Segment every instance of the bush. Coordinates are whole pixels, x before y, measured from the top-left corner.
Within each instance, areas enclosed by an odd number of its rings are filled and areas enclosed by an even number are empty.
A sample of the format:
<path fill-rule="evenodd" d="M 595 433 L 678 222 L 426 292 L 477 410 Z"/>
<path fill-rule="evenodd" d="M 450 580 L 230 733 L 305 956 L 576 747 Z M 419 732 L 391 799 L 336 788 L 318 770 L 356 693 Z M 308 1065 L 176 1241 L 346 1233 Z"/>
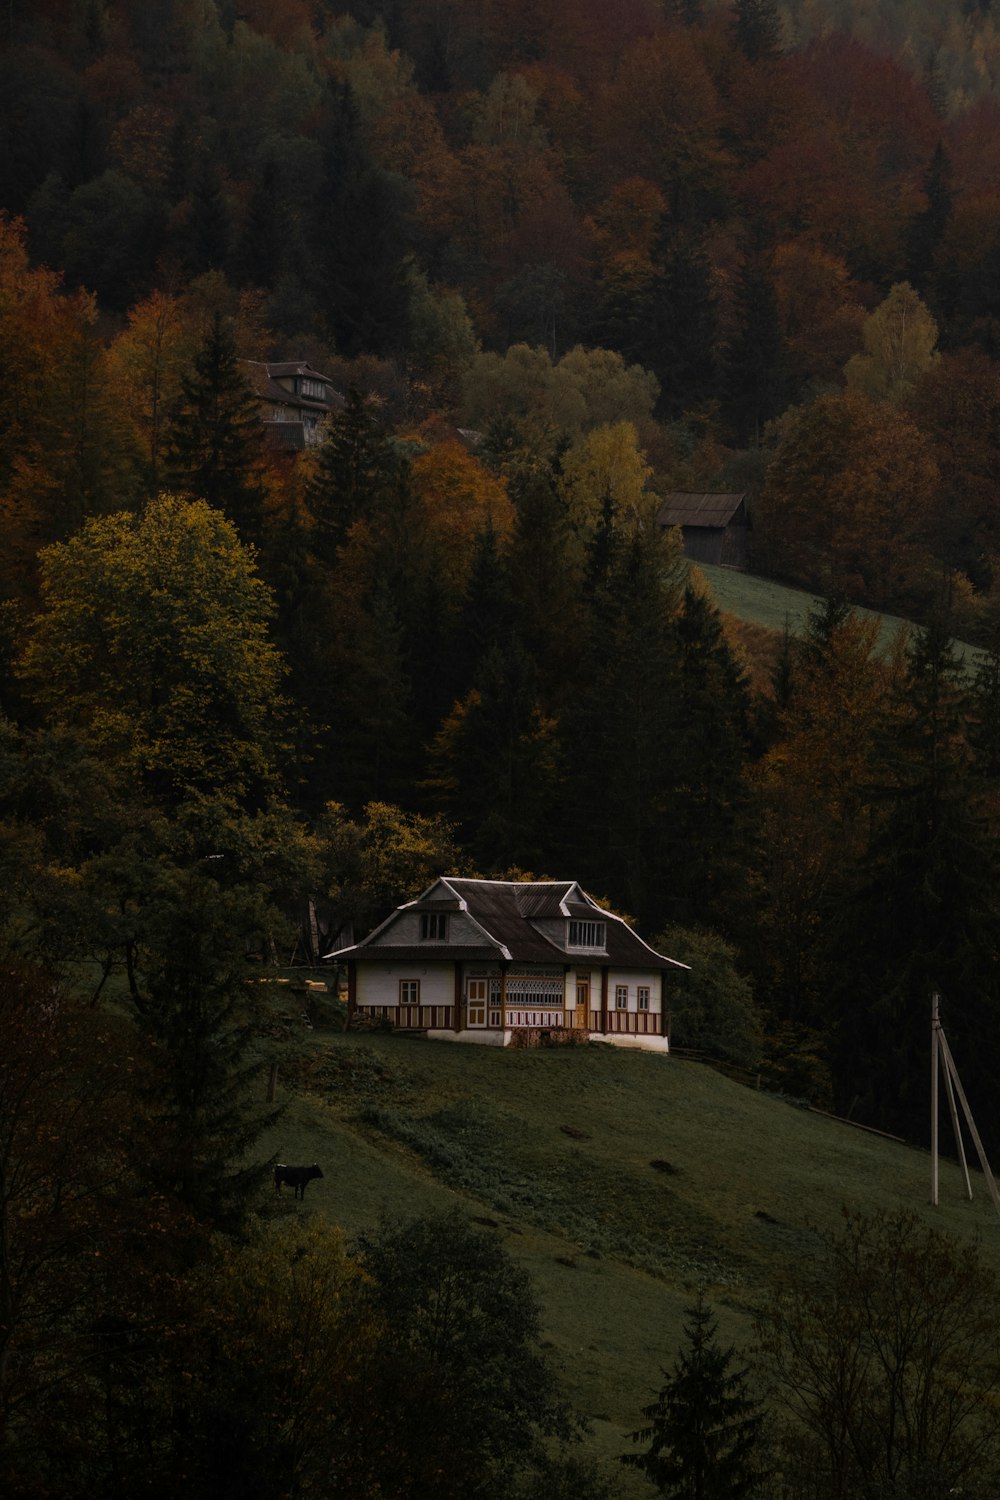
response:
<path fill-rule="evenodd" d="M 671 927 L 653 943 L 655 948 L 691 966 L 690 973 L 682 976 L 671 1017 L 671 1039 L 678 1046 L 695 1049 L 745 1068 L 754 1068 L 760 1056 L 762 1028 L 749 979 L 736 969 L 734 947 L 712 930 Z"/>

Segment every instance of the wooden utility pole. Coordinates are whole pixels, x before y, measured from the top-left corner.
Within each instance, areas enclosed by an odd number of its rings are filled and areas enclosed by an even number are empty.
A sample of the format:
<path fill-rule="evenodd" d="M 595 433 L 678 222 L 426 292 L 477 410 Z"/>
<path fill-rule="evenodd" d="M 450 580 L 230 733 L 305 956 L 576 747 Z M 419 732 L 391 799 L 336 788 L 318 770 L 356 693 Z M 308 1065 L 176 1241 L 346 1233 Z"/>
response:
<path fill-rule="evenodd" d="M 954 1134 L 964 1175 L 967 1197 L 971 1200 L 973 1195 L 956 1101 L 956 1093 L 976 1150 L 982 1171 L 996 1211 L 1000 1216 L 1000 1196 L 951 1053 L 940 1018 L 940 996 L 936 992 L 932 995 L 931 1096 L 931 1134 L 932 1178 L 931 1202 L 935 1207 L 938 1203 L 939 1171 L 938 1137 L 939 1121 L 939 1098 L 938 1085 L 939 1069 L 944 1078 Z"/>

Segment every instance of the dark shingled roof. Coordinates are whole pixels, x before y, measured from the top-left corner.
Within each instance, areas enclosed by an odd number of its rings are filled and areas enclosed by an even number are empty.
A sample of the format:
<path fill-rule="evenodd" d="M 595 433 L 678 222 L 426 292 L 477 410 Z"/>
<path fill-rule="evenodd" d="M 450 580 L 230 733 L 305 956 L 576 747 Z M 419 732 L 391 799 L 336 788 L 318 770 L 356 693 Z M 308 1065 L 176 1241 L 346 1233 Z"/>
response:
<path fill-rule="evenodd" d="M 575 882 L 514 882 L 444 877 L 415 901 L 402 908 L 358 944 L 327 956 L 342 959 L 425 961 L 500 959 L 509 953 L 511 961 L 544 964 L 580 962 L 652 969 L 687 968 L 684 964 L 656 953 L 620 918 L 598 907 Z M 440 887 L 453 892 L 483 931 L 483 946 L 453 945 L 446 942 L 399 946 L 384 941 L 401 911 L 441 909 Z M 569 950 L 538 929 L 537 922 L 571 915 L 605 922 L 606 948 L 600 951 Z"/>
<path fill-rule="evenodd" d="M 729 524 L 745 499 L 745 493 L 704 493 L 672 492 L 665 496 L 658 514 L 658 522 L 661 528 L 676 526 L 693 526 L 724 529 Z"/>

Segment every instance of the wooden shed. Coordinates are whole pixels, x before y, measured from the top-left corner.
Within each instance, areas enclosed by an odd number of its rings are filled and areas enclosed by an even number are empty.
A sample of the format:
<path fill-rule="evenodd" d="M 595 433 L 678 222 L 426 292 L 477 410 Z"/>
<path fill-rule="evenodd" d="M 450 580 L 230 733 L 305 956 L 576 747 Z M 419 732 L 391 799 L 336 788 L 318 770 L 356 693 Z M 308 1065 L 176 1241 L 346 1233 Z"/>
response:
<path fill-rule="evenodd" d="M 702 493 L 674 492 L 665 496 L 658 514 L 658 523 L 663 530 L 677 526 L 682 530 L 685 555 L 692 560 L 741 568 L 748 567 L 750 559 L 750 522 L 746 493 Z"/>

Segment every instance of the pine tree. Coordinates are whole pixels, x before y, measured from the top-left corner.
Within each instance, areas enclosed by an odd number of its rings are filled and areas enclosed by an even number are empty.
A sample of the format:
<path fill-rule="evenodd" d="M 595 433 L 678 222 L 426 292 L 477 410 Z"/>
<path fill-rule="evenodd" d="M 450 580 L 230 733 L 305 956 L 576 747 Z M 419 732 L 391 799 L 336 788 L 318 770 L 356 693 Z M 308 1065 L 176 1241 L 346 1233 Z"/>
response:
<path fill-rule="evenodd" d="M 933 312 L 940 312 L 935 261 L 936 252 L 952 216 L 953 200 L 950 163 L 941 141 L 936 146 L 922 184 L 927 204 L 911 221 L 907 241 L 907 260 L 908 278 L 918 293 L 930 303 Z"/>
<path fill-rule="evenodd" d="M 834 1017 L 834 1080 L 842 1106 L 856 1099 L 869 1123 L 919 1139 L 926 1135 L 926 1067 L 929 996 L 939 989 L 949 1006 L 951 1039 L 970 1099 L 993 1100 L 1000 993 L 992 956 L 1000 942 L 1000 912 L 996 898 L 1000 853 L 985 817 L 972 757 L 969 695 L 942 619 L 936 616 L 915 636 L 893 707 L 891 735 L 884 748 L 881 785 L 869 792 L 872 835 L 859 865 L 831 905 L 825 925 L 829 1000 Z M 976 1115 L 982 1135 L 995 1145 L 1000 1138 L 1000 1115 L 994 1107 Z"/>
<path fill-rule="evenodd" d="M 782 32 L 781 20 L 775 0 L 735 0 L 733 27 L 734 38 L 737 46 L 751 64 L 773 61 L 780 56 Z"/>
<path fill-rule="evenodd" d="M 364 353 L 387 354 L 405 344 L 408 324 L 409 296 L 405 265 L 409 236 L 401 191 L 395 182 L 376 166 L 363 139 L 360 117 L 349 84 L 333 84 L 328 98 L 328 117 L 323 141 L 325 189 L 320 204 L 313 243 L 317 250 L 317 293 L 328 336 L 345 355 Z"/>
<path fill-rule="evenodd" d="M 257 403 L 240 370 L 234 339 L 221 314 L 217 312 L 195 359 L 192 372 L 182 379 L 182 401 L 167 437 L 167 464 L 172 486 L 187 497 L 203 499 L 226 515 L 237 527 L 243 540 L 256 541 L 261 533 L 263 497 L 263 437 Z"/>
<path fill-rule="evenodd" d="M 563 713 L 565 751 L 568 764 L 565 840 L 567 861 L 583 871 L 582 879 L 602 882 L 603 889 L 650 930 L 662 922 L 661 879 L 675 779 L 678 726 L 678 649 L 671 622 L 677 603 L 672 544 L 653 526 L 637 526 L 630 535 L 622 532 L 609 499 L 590 547 L 584 593 L 590 607 Z"/>
<path fill-rule="evenodd" d="M 380 499 L 405 471 L 405 463 L 359 391 L 353 385 L 348 392 L 344 409 L 333 414 L 328 421 L 327 434 L 319 452 L 317 468 L 306 490 L 306 503 L 315 523 L 313 549 L 322 562 L 333 562 L 351 527 L 357 520 L 370 518 Z"/>
<path fill-rule="evenodd" d="M 634 1443 L 649 1443 L 645 1452 L 622 1455 L 622 1464 L 642 1470 L 661 1493 L 673 1500 L 746 1500 L 761 1492 L 766 1475 L 761 1462 L 764 1420 L 760 1404 L 749 1395 L 748 1370 L 735 1364 L 735 1348 L 724 1349 L 718 1344 L 716 1318 L 700 1293 L 697 1302 L 686 1310 L 683 1347 L 656 1400 L 642 1410 L 649 1425 L 632 1434 Z"/>
<path fill-rule="evenodd" d="M 742 444 L 759 446 L 763 426 L 783 410 L 787 383 L 784 343 L 780 329 L 776 295 L 769 254 L 765 249 L 754 247 L 747 253 L 737 281 L 735 304 L 735 330 L 725 357 L 726 410 L 735 440 Z"/>
<path fill-rule="evenodd" d="M 154 1050 L 147 1105 L 160 1145 L 155 1160 L 142 1168 L 157 1187 L 174 1194 L 201 1219 L 232 1231 L 238 1227 L 263 1179 L 267 1166 L 247 1155 L 277 1113 L 250 1106 L 251 1088 L 264 1066 L 255 1050 L 256 1024 L 249 1005 L 241 940 L 255 930 L 259 893 L 251 886 L 226 890 L 202 868 L 172 869 L 165 863 L 156 870 L 156 888 L 143 919 L 142 973 L 136 994 L 140 1032 Z"/>
<path fill-rule="evenodd" d="M 652 254 L 656 269 L 643 298 L 630 311 L 638 326 L 630 353 L 645 367 L 655 374 L 660 384 L 660 412 L 672 418 L 708 399 L 714 391 L 717 374 L 719 330 L 709 262 L 698 234 L 677 230 L 673 213 L 665 223 Z"/>
<path fill-rule="evenodd" d="M 677 681 L 673 706 L 676 722 L 670 745 L 671 784 L 662 804 L 663 829 L 657 883 L 664 915 L 674 922 L 732 928 L 734 900 L 744 887 L 740 872 L 746 868 L 749 836 L 748 788 L 744 773 L 748 755 L 750 700 L 747 682 L 726 641 L 719 612 L 704 595 L 688 586 L 673 627 L 677 656 Z"/>

